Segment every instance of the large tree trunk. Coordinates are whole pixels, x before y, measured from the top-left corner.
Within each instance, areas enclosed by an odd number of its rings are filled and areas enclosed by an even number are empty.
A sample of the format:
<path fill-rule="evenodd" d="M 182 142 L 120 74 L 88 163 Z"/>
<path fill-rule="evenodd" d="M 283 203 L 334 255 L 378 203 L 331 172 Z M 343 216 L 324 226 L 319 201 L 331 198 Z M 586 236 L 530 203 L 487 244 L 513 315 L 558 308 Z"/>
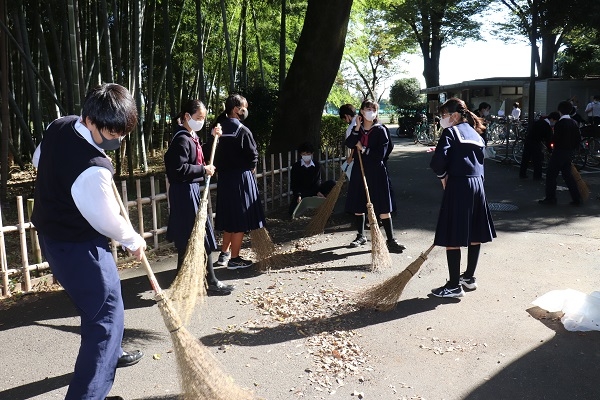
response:
<path fill-rule="evenodd" d="M 340 66 L 344 48 L 352 0 L 332 0 L 325 2 L 318 0 L 309 0 L 303 27 L 280 97 L 278 115 L 275 122 L 270 145 L 270 152 L 283 152 L 296 148 L 302 141 L 309 141 L 320 148 L 320 127 L 323 108 Z"/>
<path fill-rule="evenodd" d="M 548 35 L 542 35 L 541 63 L 540 63 L 538 71 L 538 78 L 544 79 L 553 78 L 555 56 L 558 50 L 556 44 L 557 40 L 557 35 L 550 34 Z"/>

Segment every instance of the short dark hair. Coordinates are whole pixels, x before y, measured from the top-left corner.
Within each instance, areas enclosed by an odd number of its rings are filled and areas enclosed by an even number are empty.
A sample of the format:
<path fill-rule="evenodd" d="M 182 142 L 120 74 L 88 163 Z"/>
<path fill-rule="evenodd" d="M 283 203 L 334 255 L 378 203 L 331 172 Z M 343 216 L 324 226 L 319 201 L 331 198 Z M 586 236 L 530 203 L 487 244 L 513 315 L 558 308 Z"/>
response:
<path fill-rule="evenodd" d="M 560 116 L 559 112 L 555 111 L 554 111 L 548 114 L 547 118 L 550 119 L 558 121 L 560 118 Z"/>
<path fill-rule="evenodd" d="M 485 102 L 481 102 L 478 107 L 478 110 L 490 109 L 491 107 L 491 105 L 489 103 Z"/>
<path fill-rule="evenodd" d="M 573 109 L 573 106 L 570 101 L 561 101 L 558 105 L 557 109 L 560 114 L 565 115 L 570 115 Z"/>
<path fill-rule="evenodd" d="M 356 111 L 355 107 L 351 104 L 345 104 L 339 107 L 339 114 L 340 118 L 342 118 L 346 115 L 353 117 L 356 115 Z"/>
<path fill-rule="evenodd" d="M 521 105 L 517 102 L 515 102 L 514 104 L 513 102 L 513 107 L 517 107 L 517 108 Z"/>
<path fill-rule="evenodd" d="M 234 108 L 237 107 L 247 107 L 248 103 L 245 97 L 239 94 L 232 94 L 227 97 L 227 98 L 225 102 L 225 112 L 229 115 Z"/>
<path fill-rule="evenodd" d="M 314 153 L 314 146 L 309 142 L 304 142 L 298 146 L 298 152 L 301 153 L 307 152 L 308 153 Z"/>
<path fill-rule="evenodd" d="M 137 124 L 138 116 L 136 104 L 134 99 L 128 90 L 122 86 L 114 83 L 105 83 L 90 90 L 87 94 L 82 107 L 82 117 L 84 121 L 87 117 L 96 126 L 99 131 L 106 129 L 112 133 L 118 133 L 123 136 L 131 132 Z"/>

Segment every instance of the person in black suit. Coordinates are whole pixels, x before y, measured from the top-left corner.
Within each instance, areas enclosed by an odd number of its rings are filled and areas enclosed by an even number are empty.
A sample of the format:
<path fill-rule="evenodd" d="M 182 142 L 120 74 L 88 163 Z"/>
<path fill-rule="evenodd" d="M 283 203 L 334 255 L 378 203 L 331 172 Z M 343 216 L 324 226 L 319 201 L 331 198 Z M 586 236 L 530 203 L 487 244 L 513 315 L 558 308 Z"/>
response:
<path fill-rule="evenodd" d="M 547 117 L 535 121 L 526 137 L 520 167 L 519 178 L 527 178 L 527 169 L 530 160 L 533 164 L 533 180 L 542 180 L 543 149 L 542 145 L 549 147 L 553 132 L 553 127 L 560 117 L 559 113 L 555 111 L 550 113 Z"/>

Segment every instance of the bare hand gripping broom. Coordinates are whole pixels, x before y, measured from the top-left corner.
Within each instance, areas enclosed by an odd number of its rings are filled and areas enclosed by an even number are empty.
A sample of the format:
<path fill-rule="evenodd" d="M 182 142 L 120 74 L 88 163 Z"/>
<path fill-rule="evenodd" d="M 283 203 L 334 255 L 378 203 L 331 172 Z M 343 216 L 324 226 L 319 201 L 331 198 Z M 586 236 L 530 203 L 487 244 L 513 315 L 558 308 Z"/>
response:
<path fill-rule="evenodd" d="M 206 228 L 209 188 L 211 176 L 207 176 L 203 193 L 195 221 L 187 246 L 183 261 L 179 271 L 175 279 L 169 288 L 168 292 L 168 296 L 172 302 L 185 324 L 189 322 L 198 298 L 203 300 L 206 293 L 206 253 L 204 243 L 206 235 Z M 215 152 L 219 136 L 215 133 L 210 156 L 209 165 L 213 164 Z"/>
<path fill-rule="evenodd" d="M 247 400 L 255 398 L 253 394 L 237 386 L 231 377 L 224 373 L 218 362 L 211 352 L 204 346 L 186 329 L 171 302 L 160 287 L 144 253 L 142 257 L 142 263 L 148 277 L 165 324 L 170 334 L 173 343 L 184 400 L 198 400 L 202 399 L 219 400 Z M 119 204 L 122 216 L 129 222 L 129 217 L 113 180 L 112 186 L 115 196 Z"/>
<path fill-rule="evenodd" d="M 372 251 L 371 270 L 374 271 L 378 271 L 382 267 L 387 267 L 391 266 L 391 258 L 385 241 L 379 228 L 376 218 L 373 205 L 370 198 L 368 186 L 365 174 L 361 155 L 361 151 L 357 151 L 359 161 L 367 199 L 367 208 L 371 234 Z"/>

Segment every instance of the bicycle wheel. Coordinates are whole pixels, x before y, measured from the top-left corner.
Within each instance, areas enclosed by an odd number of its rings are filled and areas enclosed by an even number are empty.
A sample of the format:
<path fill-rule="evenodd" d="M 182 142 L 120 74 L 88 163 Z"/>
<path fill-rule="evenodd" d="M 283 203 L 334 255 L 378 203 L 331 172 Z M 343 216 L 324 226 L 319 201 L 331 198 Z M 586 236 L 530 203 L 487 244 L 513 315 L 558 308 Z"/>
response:
<path fill-rule="evenodd" d="M 585 167 L 587 163 L 588 153 L 587 145 L 585 140 L 582 140 L 579 147 L 579 151 L 575 154 L 572 161 L 575 166 L 577 170 L 581 170 Z"/>
<path fill-rule="evenodd" d="M 512 149 L 512 154 L 513 158 L 517 164 L 521 164 L 523 152 L 524 150 L 525 141 L 521 139 L 520 140 L 516 140 L 513 144 Z"/>
<path fill-rule="evenodd" d="M 587 142 L 588 156 L 587 163 L 591 166 L 596 166 L 600 165 L 600 139 L 594 138 L 586 138 Z"/>

